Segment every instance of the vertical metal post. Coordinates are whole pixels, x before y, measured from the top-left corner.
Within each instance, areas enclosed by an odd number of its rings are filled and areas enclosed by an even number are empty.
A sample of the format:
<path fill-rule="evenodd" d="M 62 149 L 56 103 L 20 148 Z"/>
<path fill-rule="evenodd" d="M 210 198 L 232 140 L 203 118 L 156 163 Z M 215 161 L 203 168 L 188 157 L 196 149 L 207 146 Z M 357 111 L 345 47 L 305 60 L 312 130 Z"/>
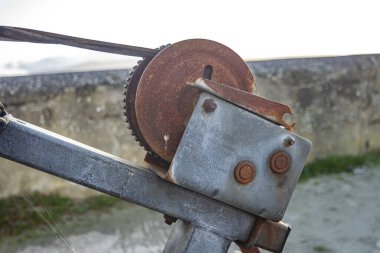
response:
<path fill-rule="evenodd" d="M 231 243 L 228 239 L 222 237 L 210 231 L 203 227 L 197 227 L 189 223 L 178 220 L 175 226 L 172 230 L 168 240 L 165 246 L 163 253 L 170 253 L 174 252 L 179 253 L 194 253 L 205 252 L 222 253 L 226 253 Z"/>

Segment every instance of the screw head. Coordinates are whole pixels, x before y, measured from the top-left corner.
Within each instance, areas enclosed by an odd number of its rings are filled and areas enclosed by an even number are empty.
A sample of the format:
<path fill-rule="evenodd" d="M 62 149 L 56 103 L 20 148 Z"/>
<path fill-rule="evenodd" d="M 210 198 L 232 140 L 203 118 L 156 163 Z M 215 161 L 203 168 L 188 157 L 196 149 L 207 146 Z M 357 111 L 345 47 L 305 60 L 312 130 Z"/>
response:
<path fill-rule="evenodd" d="M 270 167 L 274 173 L 279 174 L 281 174 L 286 172 L 289 170 L 291 162 L 290 158 L 288 154 L 282 151 L 277 151 L 279 152 L 274 153 L 271 158 L 270 161 Z"/>
<path fill-rule="evenodd" d="M 246 184 L 250 182 L 255 178 L 256 174 L 256 168 L 254 164 L 253 164 L 249 161 L 241 161 L 236 165 L 234 174 L 237 181 L 242 184 Z"/>
<path fill-rule="evenodd" d="M 205 112 L 208 113 L 215 111 L 217 107 L 217 105 L 214 100 L 215 99 L 205 99 L 205 100 L 202 106 Z"/>
<path fill-rule="evenodd" d="M 284 139 L 284 146 L 287 147 L 291 146 L 295 144 L 295 142 L 294 138 L 293 138 L 290 136 Z"/>

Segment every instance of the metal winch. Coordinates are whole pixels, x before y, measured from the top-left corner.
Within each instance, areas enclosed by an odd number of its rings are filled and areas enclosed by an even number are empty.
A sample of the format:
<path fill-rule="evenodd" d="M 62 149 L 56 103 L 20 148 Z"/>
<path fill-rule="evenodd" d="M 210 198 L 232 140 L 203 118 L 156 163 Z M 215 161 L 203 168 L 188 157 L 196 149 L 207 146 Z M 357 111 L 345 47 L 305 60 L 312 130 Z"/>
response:
<path fill-rule="evenodd" d="M 0 27 L 0 40 L 61 44 L 105 52 L 144 57 L 131 73 L 126 85 L 125 98 L 125 114 L 128 125 L 139 144 L 147 150 L 145 161 L 148 170 L 134 167 L 116 158 L 80 145 L 14 118 L 3 110 L 0 123 L 0 155 L 4 157 L 115 196 L 164 213 L 169 223 L 179 219 L 163 252 L 226 252 L 233 240 L 248 251 L 255 246 L 281 253 L 291 227 L 281 222 L 310 150 L 311 143 L 293 132 L 294 122 L 286 122 L 285 116 L 292 113 L 289 106 L 261 97 L 254 93 L 256 85 L 252 73 L 244 61 L 231 49 L 217 42 L 201 39 L 187 40 L 152 49 L 95 41 L 21 28 Z M 86 169 L 78 173 L 73 167 L 79 168 L 85 164 Z M 65 164 L 59 163 L 61 159 L 66 159 Z"/>

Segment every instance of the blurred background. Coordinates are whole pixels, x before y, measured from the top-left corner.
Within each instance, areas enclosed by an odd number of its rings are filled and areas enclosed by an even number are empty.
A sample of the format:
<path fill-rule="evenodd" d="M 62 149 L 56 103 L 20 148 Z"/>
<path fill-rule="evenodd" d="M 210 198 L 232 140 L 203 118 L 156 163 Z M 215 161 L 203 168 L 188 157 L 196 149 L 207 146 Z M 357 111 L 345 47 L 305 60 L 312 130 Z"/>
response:
<path fill-rule="evenodd" d="M 0 0 L 0 25 L 16 26 L 86 38 L 152 48 L 190 38 L 206 38 L 225 44 L 246 60 L 256 79 L 258 94 L 291 106 L 295 112 L 296 132 L 313 142 L 313 148 L 284 220 L 294 227 L 283 252 L 380 252 L 380 36 L 378 29 L 380 21 L 378 1 L 186 1 L 153 0 L 123 1 Z M 0 100 L 7 105 L 7 110 L 16 117 L 126 159 L 136 164 L 141 164 L 145 153 L 132 139 L 122 116 L 123 89 L 131 68 L 140 58 L 120 56 L 55 45 L 0 42 Z M 164 224 L 162 215 L 98 193 L 20 165 L 0 159 L 0 252 L 161 252 L 171 227 Z M 238 251 L 235 245 L 230 252 Z"/>

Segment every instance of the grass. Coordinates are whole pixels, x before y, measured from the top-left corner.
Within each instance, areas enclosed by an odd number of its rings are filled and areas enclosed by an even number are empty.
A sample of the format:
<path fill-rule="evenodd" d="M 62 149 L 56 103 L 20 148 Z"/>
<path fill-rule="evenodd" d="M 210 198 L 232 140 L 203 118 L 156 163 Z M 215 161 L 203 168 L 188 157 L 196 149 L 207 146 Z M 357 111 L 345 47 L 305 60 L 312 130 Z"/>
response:
<path fill-rule="evenodd" d="M 315 252 L 330 252 L 330 248 L 329 250 L 326 246 L 322 245 L 318 245 L 313 248 Z"/>
<path fill-rule="evenodd" d="M 28 230 L 42 226 L 46 226 L 48 221 L 52 224 L 61 221 L 66 217 L 74 215 L 87 215 L 91 213 L 103 212 L 122 201 L 112 197 L 103 195 L 91 197 L 83 200 L 74 200 L 70 198 L 60 196 L 56 194 L 48 195 L 37 193 L 32 194 L 26 194 L 23 196 L 16 196 L 5 199 L 0 199 L 0 238 L 7 236 L 16 236 Z"/>
<path fill-rule="evenodd" d="M 315 176 L 330 174 L 335 174 L 343 172 L 349 172 L 356 168 L 364 166 L 365 167 L 372 167 L 380 164 L 380 150 L 376 150 L 360 155 L 352 155 L 332 156 L 316 160 L 306 165 L 301 175 L 300 181 L 304 181 Z"/>
<path fill-rule="evenodd" d="M 70 198 L 57 195 L 58 194 L 45 195 L 37 193 L 31 194 L 24 194 L 24 196 L 16 196 L 5 199 L 0 199 L 0 238 L 8 236 L 16 236 L 26 231 L 47 225 L 47 221 L 53 224 L 60 221 L 64 221 L 69 217 L 86 217 L 91 214 L 103 213 L 123 201 L 106 195 L 96 196 L 82 200 L 74 200 Z M 339 156 L 333 156 L 316 160 L 306 165 L 301 176 L 301 181 L 305 181 L 310 178 L 326 174 L 334 174 L 342 172 L 350 172 L 355 168 L 363 166 L 368 167 L 380 165 L 380 150 L 376 150 L 362 155 L 350 156 L 351 155 Z M 314 251 L 323 252 L 323 249 L 317 247 Z"/>

